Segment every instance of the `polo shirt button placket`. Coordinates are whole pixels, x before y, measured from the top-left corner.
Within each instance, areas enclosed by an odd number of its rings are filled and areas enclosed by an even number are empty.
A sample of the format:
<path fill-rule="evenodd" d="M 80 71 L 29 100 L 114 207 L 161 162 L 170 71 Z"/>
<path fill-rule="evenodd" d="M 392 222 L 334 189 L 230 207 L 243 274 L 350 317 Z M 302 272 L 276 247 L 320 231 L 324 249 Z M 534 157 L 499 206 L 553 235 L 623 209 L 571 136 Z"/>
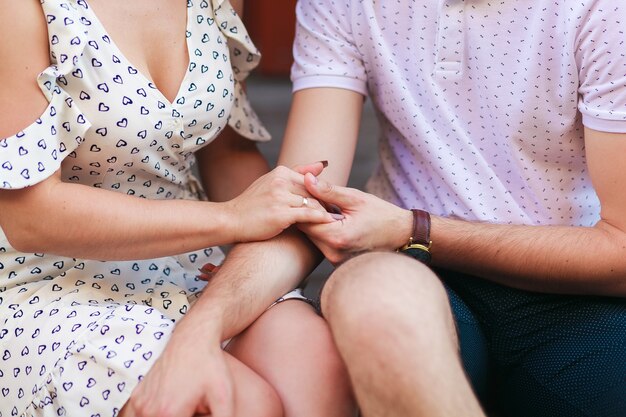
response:
<path fill-rule="evenodd" d="M 440 6 L 438 20 L 438 28 L 436 58 L 434 74 L 444 78 L 461 75 L 465 51 L 465 14 L 466 0 L 440 0 Z"/>

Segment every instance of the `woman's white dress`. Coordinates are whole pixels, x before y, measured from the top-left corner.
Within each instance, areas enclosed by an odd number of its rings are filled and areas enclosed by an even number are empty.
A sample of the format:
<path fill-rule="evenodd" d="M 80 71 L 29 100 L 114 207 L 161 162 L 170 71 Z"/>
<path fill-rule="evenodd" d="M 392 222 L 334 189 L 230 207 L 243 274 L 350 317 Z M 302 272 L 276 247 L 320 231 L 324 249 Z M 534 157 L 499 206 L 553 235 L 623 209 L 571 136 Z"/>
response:
<path fill-rule="evenodd" d="M 187 41 L 190 63 L 175 100 L 170 103 L 156 87 L 128 61 L 84 0 L 40 0 L 48 24 L 51 65 L 39 75 L 38 82 L 50 104 L 38 120 L 15 135 L 0 140 L 0 187 L 6 189 L 22 188 L 38 183 L 61 168 L 63 180 L 149 199 L 202 199 L 203 194 L 192 173 L 195 151 L 212 141 L 227 124 L 254 141 L 270 139 L 250 108 L 240 84 L 261 58 L 238 17 L 227 0 L 188 0 Z M 220 264 L 224 254 L 216 247 L 177 256 L 141 261 L 107 262 L 16 252 L 0 231 L 0 416 L 115 416 L 135 386 L 162 351 L 177 319 L 184 315 L 204 285 L 196 277 L 198 267 L 208 262 Z"/>

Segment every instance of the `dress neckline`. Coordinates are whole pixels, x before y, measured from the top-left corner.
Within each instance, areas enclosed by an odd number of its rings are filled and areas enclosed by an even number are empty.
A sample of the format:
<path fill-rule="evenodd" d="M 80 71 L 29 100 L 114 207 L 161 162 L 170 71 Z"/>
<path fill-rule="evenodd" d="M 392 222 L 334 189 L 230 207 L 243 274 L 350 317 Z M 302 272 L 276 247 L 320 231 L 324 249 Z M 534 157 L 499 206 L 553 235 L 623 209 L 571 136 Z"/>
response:
<path fill-rule="evenodd" d="M 191 49 L 189 33 L 189 28 L 191 17 L 191 7 L 188 2 L 186 9 L 185 40 L 185 44 L 187 52 L 187 66 L 184 75 L 180 81 L 175 97 L 171 100 L 159 89 L 154 81 L 146 74 L 137 67 L 126 55 L 111 36 L 90 5 L 85 1 L 86 8 L 90 14 L 91 20 L 97 24 L 103 35 L 103 40 L 108 41 L 108 44 L 113 48 L 120 59 L 126 62 L 127 65 L 136 71 L 139 76 L 149 85 L 149 90 L 153 92 L 166 104 L 173 108 L 176 102 L 182 96 L 184 88 L 187 83 L 187 79 L 190 73 L 189 69 L 191 64 Z"/>

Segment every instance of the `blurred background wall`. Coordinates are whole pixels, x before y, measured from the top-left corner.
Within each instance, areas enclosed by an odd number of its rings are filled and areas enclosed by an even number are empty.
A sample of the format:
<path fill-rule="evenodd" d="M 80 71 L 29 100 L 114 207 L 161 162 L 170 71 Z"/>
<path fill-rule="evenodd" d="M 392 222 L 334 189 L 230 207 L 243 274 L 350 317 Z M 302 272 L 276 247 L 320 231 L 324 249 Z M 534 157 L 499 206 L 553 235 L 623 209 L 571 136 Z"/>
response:
<path fill-rule="evenodd" d="M 293 61 L 291 51 L 295 28 L 295 12 L 296 0 L 250 0 L 245 2 L 244 15 L 244 20 L 248 31 L 256 45 L 263 52 L 263 59 L 258 69 L 259 74 L 279 76 L 288 76 L 290 66 Z"/>

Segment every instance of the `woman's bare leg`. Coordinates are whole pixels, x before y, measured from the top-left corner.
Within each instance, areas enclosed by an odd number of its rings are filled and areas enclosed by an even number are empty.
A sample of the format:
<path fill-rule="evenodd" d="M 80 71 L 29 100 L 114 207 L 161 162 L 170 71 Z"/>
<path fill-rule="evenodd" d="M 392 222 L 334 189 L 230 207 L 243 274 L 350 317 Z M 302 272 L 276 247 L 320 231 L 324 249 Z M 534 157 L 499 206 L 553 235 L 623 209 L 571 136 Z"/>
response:
<path fill-rule="evenodd" d="M 276 391 L 260 376 L 233 356 L 226 354 L 226 358 L 234 383 L 235 405 L 235 417 L 284 417 L 281 401 Z M 120 412 L 119 417 L 134 417 L 133 413 L 125 407 Z"/>
<path fill-rule="evenodd" d="M 272 385 L 282 400 L 285 417 L 351 417 L 355 415 L 355 406 L 351 392 L 348 375 L 336 349 L 326 322 L 318 315 L 310 305 L 298 300 L 289 300 L 272 307 L 244 332 L 233 340 L 227 348 L 228 352 L 254 370 Z"/>

